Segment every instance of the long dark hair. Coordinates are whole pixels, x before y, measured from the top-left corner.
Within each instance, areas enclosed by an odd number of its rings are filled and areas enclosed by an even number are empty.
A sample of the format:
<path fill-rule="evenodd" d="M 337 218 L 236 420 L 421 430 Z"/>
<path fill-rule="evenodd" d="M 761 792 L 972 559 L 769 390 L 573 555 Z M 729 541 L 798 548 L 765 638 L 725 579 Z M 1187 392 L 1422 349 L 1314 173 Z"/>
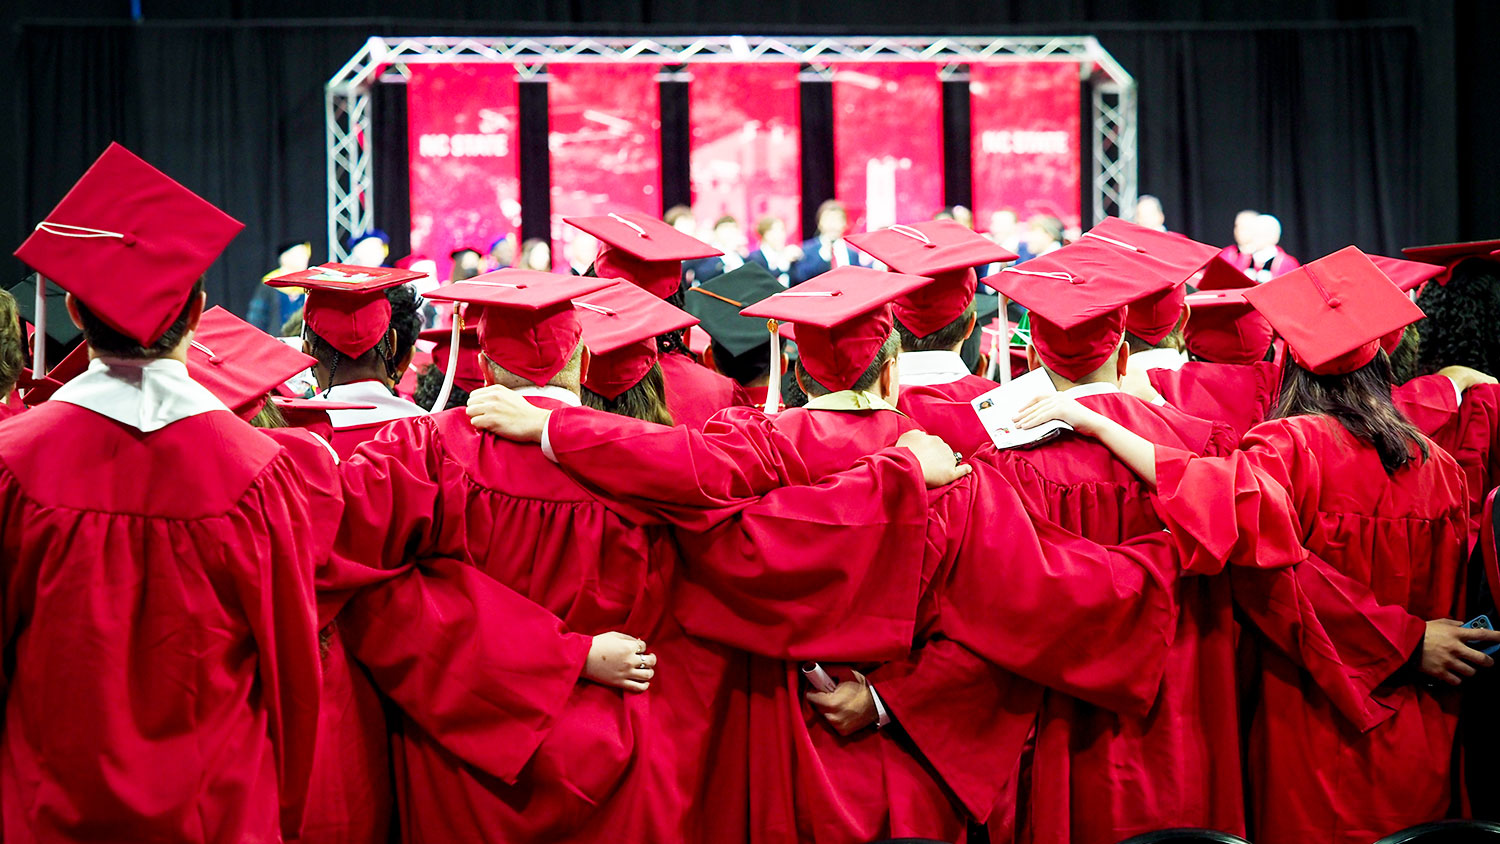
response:
<path fill-rule="evenodd" d="M 666 406 L 664 376 L 659 364 L 653 363 L 652 367 L 639 382 L 613 399 L 609 399 L 585 387 L 581 387 L 581 401 L 584 406 L 614 414 L 670 426 L 675 423 Z"/>
<path fill-rule="evenodd" d="M 1352 435 L 1375 449 L 1387 474 L 1392 475 L 1414 459 L 1413 446 L 1425 461 L 1430 455 L 1426 440 L 1394 404 L 1391 397 L 1392 374 L 1390 362 L 1384 351 L 1377 350 L 1375 358 L 1363 367 L 1344 375 L 1315 375 L 1288 358 L 1283 371 L 1281 401 L 1271 418 L 1311 415 L 1331 417 Z"/>

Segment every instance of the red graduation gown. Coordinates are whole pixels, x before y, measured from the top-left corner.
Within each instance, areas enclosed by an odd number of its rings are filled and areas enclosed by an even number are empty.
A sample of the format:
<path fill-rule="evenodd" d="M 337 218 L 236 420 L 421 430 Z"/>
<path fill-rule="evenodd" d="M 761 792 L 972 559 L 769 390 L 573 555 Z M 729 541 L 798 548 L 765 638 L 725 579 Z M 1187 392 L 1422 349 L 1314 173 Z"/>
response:
<path fill-rule="evenodd" d="M 1500 483 L 1500 409 L 1500 385 L 1475 385 L 1464 392 L 1462 402 L 1454 413 L 1441 425 L 1430 431 L 1423 429 L 1432 439 L 1455 459 L 1465 475 L 1468 490 L 1471 521 L 1471 542 L 1482 524 L 1485 497 Z M 1451 387 L 1448 396 L 1452 400 Z"/>
<path fill-rule="evenodd" d="M 1279 591 L 1234 575 L 1238 604 L 1251 607 L 1260 665 L 1248 744 L 1252 838 L 1258 842 L 1367 842 L 1403 828 L 1442 817 L 1449 806 L 1450 765 L 1458 701 L 1456 693 L 1392 676 L 1421 643 L 1425 620 L 1456 615 L 1466 547 L 1467 505 L 1463 476 L 1451 456 L 1430 444 L 1431 456 L 1387 477 L 1374 450 L 1325 417 L 1298 417 L 1269 421 L 1252 430 L 1237 453 L 1222 459 L 1202 459 L 1171 449 L 1157 450 L 1159 506 L 1174 532 L 1223 557 L 1264 553 L 1268 543 L 1241 544 L 1239 521 L 1210 515 L 1277 487 L 1291 493 L 1304 544 L 1328 569 L 1319 575 L 1312 560 L 1278 574 L 1253 573 L 1256 579 L 1280 579 Z M 1303 616 L 1326 620 L 1311 636 L 1300 622 Z"/>
<path fill-rule="evenodd" d="M 1228 579 L 1212 576 L 1183 578 L 1176 586 L 1181 615 L 1160 635 L 1170 643 L 1159 695 L 1147 714 L 1113 712 L 1054 691 L 1046 695 L 1039 718 L 1030 794 L 1020 840 L 1109 844 L 1156 828 L 1197 827 L 1244 833 L 1234 674 L 1234 629 Z M 1164 530 L 1152 506 L 1150 492 L 1135 474 L 1095 440 L 1066 434 L 1032 449 L 981 450 L 975 460 L 993 464 L 1014 485 L 1028 509 L 1094 541 L 1113 544 Z M 1174 408 L 1155 406 L 1119 392 L 1085 396 L 1079 401 L 1153 442 L 1175 445 L 1196 453 L 1226 453 L 1235 442 L 1227 426 L 1190 417 Z"/>
<path fill-rule="evenodd" d="M 923 430 L 940 437 L 959 453 L 969 456 L 990 441 L 970 403 L 976 397 L 996 388 L 998 384 L 982 377 L 970 375 L 944 385 L 900 386 L 897 404 L 900 410 L 916 421 Z"/>
<path fill-rule="evenodd" d="M 513 611 L 475 608 L 473 617 L 502 631 L 482 641 L 501 641 L 518 655 L 499 664 L 479 645 L 463 650 L 458 664 L 431 662 L 419 652 L 393 659 L 423 615 L 446 617 L 455 598 L 379 588 L 371 599 L 351 605 L 341 621 L 353 650 L 405 713 L 395 755 L 404 833 L 407 840 L 669 841 L 699 838 L 695 812 L 728 663 L 723 652 L 685 636 L 667 608 L 677 554 L 665 531 L 628 523 L 546 461 L 538 448 L 500 440 L 473 429 L 462 409 L 400 421 L 388 426 L 342 467 L 347 506 L 339 551 L 356 559 L 388 561 L 437 555 L 510 588 L 551 612 L 555 629 L 565 624 L 572 644 L 559 650 L 552 641 L 557 630 L 507 629 Z M 640 696 L 578 680 L 592 635 L 615 629 L 645 638 L 663 665 L 649 693 Z M 464 679 L 437 708 L 419 692 L 444 674 Z M 477 712 L 512 711 L 510 723 L 494 730 L 474 729 Z M 557 655 L 550 666 L 530 652 Z"/>
<path fill-rule="evenodd" d="M 0 807 L 6 841 L 146 841 L 209 842 L 278 841 L 300 828 L 317 721 L 319 686 L 313 572 L 333 537 L 310 528 L 319 509 L 338 507 L 304 485 L 289 453 L 227 411 L 203 412 L 147 434 L 71 404 L 48 402 L 0 426 L 0 543 L 4 565 L 3 643 L 16 657 L 5 681 L 6 707 L 0 767 Z"/>
<path fill-rule="evenodd" d="M 1432 437 L 1449 423 L 1459 412 L 1460 400 L 1453 381 L 1442 375 L 1433 374 L 1414 378 L 1403 384 L 1392 386 L 1392 400 L 1400 411 L 1427 436 Z"/>
<path fill-rule="evenodd" d="M 1177 370 L 1158 368 L 1147 372 L 1152 387 L 1173 407 L 1191 416 L 1226 423 L 1237 437 L 1242 437 L 1248 430 L 1268 417 L 1279 401 L 1281 378 L 1281 365 L 1273 362 L 1261 362 L 1245 365 L 1190 361 Z"/>
<path fill-rule="evenodd" d="M 1015 772 L 1041 690 L 999 666 L 1118 705 L 1146 708 L 1153 696 L 1165 642 L 1151 643 L 1153 632 L 1173 617 L 1170 601 L 1157 586 L 1163 578 L 1133 557 L 1123 568 L 1109 555 L 1084 556 L 1053 528 L 1042 537 L 1033 532 L 1019 501 L 1003 481 L 960 483 L 934 495 L 926 552 L 890 542 L 873 552 L 816 530 L 792 536 L 768 560 L 786 565 L 786 583 L 816 582 L 799 566 L 821 546 L 837 546 L 840 579 L 863 587 L 872 575 L 867 563 L 884 558 L 876 579 L 893 580 L 892 562 L 924 556 L 922 601 L 911 627 L 912 610 L 854 591 L 860 637 L 806 642 L 755 626 L 762 620 L 838 613 L 851 605 L 845 597 L 810 602 L 786 590 L 767 609 L 740 587 L 739 568 L 716 559 L 717 550 L 696 540 L 711 519 L 695 519 L 692 501 L 714 504 L 780 478 L 804 484 L 855 460 L 858 454 L 889 446 L 911 423 L 888 411 L 847 413 L 793 409 L 768 422 L 758 414 L 731 412 L 716 417 L 703 434 L 624 421 L 585 411 L 554 413 L 549 429 L 552 447 L 569 470 L 694 530 L 680 535 L 694 582 L 679 592 L 684 620 L 768 657 L 755 662 L 751 697 L 757 737 L 769 731 L 777 741 L 756 740 L 750 764 L 756 840 L 858 841 L 879 835 L 929 835 L 956 839 L 960 820 L 901 747 L 871 731 L 840 739 L 806 706 L 795 665 L 777 663 L 772 656 L 860 662 L 891 660 L 870 675 L 907 735 L 972 817 L 984 819 L 997 807 L 1008 816 L 1014 807 Z M 1067 637 L 1122 630 L 1144 635 L 1107 655 L 1108 667 L 1092 669 L 1074 648 L 1061 649 Z M 1072 584 L 1079 601 L 1055 608 L 1048 590 L 1056 581 Z M 1013 578 L 991 576 L 995 560 L 1014 560 Z M 891 645 L 918 648 L 907 656 L 892 653 L 884 642 L 902 631 Z M 693 466 L 686 480 L 662 466 Z M 980 646 L 976 652 L 946 638 L 950 634 Z M 886 515 L 901 512 L 898 499 L 882 505 Z M 1016 622 L 1000 628 L 993 623 L 997 612 Z M 1168 549 L 1154 539 L 1159 558 Z"/>
<path fill-rule="evenodd" d="M 659 363 L 662 368 L 666 392 L 666 404 L 675 424 L 701 429 L 710 417 L 721 410 L 730 407 L 747 405 L 749 401 L 742 387 L 734 381 L 701 365 L 686 354 L 676 352 L 659 356 Z"/>

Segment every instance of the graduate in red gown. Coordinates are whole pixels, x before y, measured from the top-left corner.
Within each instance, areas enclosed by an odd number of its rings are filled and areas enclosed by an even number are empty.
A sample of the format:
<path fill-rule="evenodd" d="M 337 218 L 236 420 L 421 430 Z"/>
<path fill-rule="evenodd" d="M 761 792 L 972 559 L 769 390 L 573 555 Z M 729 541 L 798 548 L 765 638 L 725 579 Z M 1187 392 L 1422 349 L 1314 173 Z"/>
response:
<path fill-rule="evenodd" d="M 599 239 L 601 245 L 593 266 L 593 273 L 601 278 L 626 280 L 681 309 L 685 304 L 682 282 L 682 261 L 719 256 L 722 252 L 648 215 L 631 212 L 601 216 L 567 218 L 563 221 Z M 724 408 L 748 404 L 746 393 L 732 380 L 700 365 L 687 349 L 680 330 L 659 337 L 660 357 L 659 362 L 665 378 L 668 409 L 676 422 L 700 429 L 714 413 Z"/>
<path fill-rule="evenodd" d="M 957 352 L 976 328 L 975 297 L 978 283 L 975 269 L 989 264 L 1014 261 L 1017 256 L 987 238 L 950 219 L 895 226 L 849 237 L 847 242 L 898 272 L 933 278 L 933 283 L 899 298 L 892 303 L 896 327 L 902 343 L 899 366 L 902 395 L 900 408 L 925 428 L 931 428 L 926 407 L 933 398 L 963 403 L 995 388 L 996 383 L 972 373 Z"/>
<path fill-rule="evenodd" d="M 498 440 L 474 429 L 461 409 L 394 424 L 342 466 L 348 500 L 339 553 L 382 563 L 437 554 L 512 588 L 550 610 L 567 629 L 609 644 L 614 629 L 647 639 L 671 670 L 655 675 L 655 657 L 644 657 L 628 676 L 646 696 L 575 681 L 586 668 L 582 650 L 543 681 L 500 671 L 531 716 L 519 720 L 512 736 L 434 734 L 416 718 L 405 718 L 396 756 L 402 825 L 413 840 L 734 840 L 746 827 L 742 805 L 719 814 L 716 744 L 724 734 L 713 721 L 731 710 L 724 676 L 730 664 L 724 650 L 685 635 L 670 609 L 678 552 L 664 528 L 629 520 L 549 463 L 538 448 Z M 478 334 L 491 381 L 515 385 L 539 408 L 578 406 L 583 388 L 600 404 L 660 419 L 659 377 L 653 336 L 690 323 L 693 318 L 630 285 L 505 269 L 444 288 L 434 296 L 480 303 Z M 404 637 L 413 605 L 399 594 L 396 607 L 354 607 L 340 623 L 360 659 Z M 403 689 L 424 672 L 386 660 L 374 678 L 405 710 L 414 703 Z M 878 514 L 870 508 L 838 514 L 823 530 L 870 531 L 867 547 L 879 547 Z M 773 524 L 785 524 L 787 511 L 818 521 L 792 489 L 788 504 L 770 503 Z M 600 354 L 585 361 L 573 298 L 589 319 Z M 887 472 L 912 485 L 911 462 L 887 461 Z M 457 714 L 482 701 L 470 693 L 455 700 Z M 573 693 L 557 696 L 555 682 L 561 679 Z M 650 306 L 643 317 L 629 311 Z"/>
<path fill-rule="evenodd" d="M 572 411 L 540 413 L 488 390 L 470 406 L 477 421 L 513 436 L 550 438 L 548 448 L 576 476 L 692 530 L 678 533 L 688 561 L 688 583 L 678 594 L 685 626 L 705 628 L 752 651 L 751 724 L 781 738 L 773 745 L 754 744 L 750 771 L 754 840 L 860 841 L 882 833 L 959 837 L 964 819 L 997 820 L 993 834 L 1008 840 L 1022 753 L 1044 682 L 1121 709 L 1149 710 L 1165 657 L 1165 635 L 1176 619 L 1169 592 L 1177 560 L 1169 554 L 1126 561 L 1080 552 L 1078 539 L 1048 526 L 1031 527 L 1014 492 L 999 478 L 952 487 L 935 499 L 925 549 L 892 544 L 880 549 L 884 571 L 872 571 L 856 548 L 847 547 L 843 577 L 855 583 L 895 576 L 889 566 L 914 557 L 932 557 L 923 567 L 924 596 L 910 627 L 892 605 L 860 604 L 865 621 L 882 618 L 907 641 L 891 651 L 886 635 L 809 643 L 791 640 L 780 654 L 766 647 L 779 636 L 760 624 L 768 612 L 739 586 L 749 573 L 723 560 L 699 507 L 754 490 L 766 482 L 814 482 L 911 431 L 911 423 L 888 404 L 897 391 L 890 309 L 870 307 L 921 283 L 919 278 L 844 267 L 746 310 L 756 317 L 796 318 L 803 351 L 798 377 L 815 399 L 772 418 L 738 410 L 719 415 L 704 433 L 659 429 Z M 1109 650 L 1108 664 L 1075 649 L 1062 653 L 1053 646 L 1094 626 L 1130 637 Z M 843 680 L 832 693 L 811 693 L 792 659 L 817 659 Z M 811 530 L 777 557 L 786 567 L 830 538 Z M 777 618 L 836 610 L 784 592 Z M 685 489 L 664 467 L 691 465 L 696 488 Z M 943 804 L 941 785 L 954 792 L 962 808 Z M 937 781 L 921 772 L 923 759 L 937 771 Z M 916 757 L 899 742 L 902 734 L 916 744 Z"/>
<path fill-rule="evenodd" d="M 1181 611 L 1174 629 L 1164 632 L 1171 644 L 1158 698 L 1145 716 L 1119 714 L 1050 690 L 1042 704 L 1021 841 L 1110 843 L 1154 829 L 1177 827 L 1209 828 L 1244 833 L 1234 669 L 1234 626 L 1228 578 L 1222 576 L 1188 577 L 1176 585 Z M 1065 248 L 998 275 L 992 282 L 1007 296 L 1031 308 L 1031 363 L 1044 367 L 1058 391 L 1150 440 L 1198 454 L 1227 454 L 1237 442 L 1227 427 L 1125 394 L 1118 387 L 1131 355 L 1125 343 L 1126 308 L 1154 314 L 1152 306 L 1168 300 L 1151 328 L 1136 326 L 1158 340 L 1177 326 L 1181 284 L 1214 255 L 1214 248 L 1111 218 Z M 1164 530 L 1141 480 L 1096 441 L 1065 432 L 1057 438 L 1025 449 L 981 448 L 974 460 L 993 464 L 1015 487 L 1029 510 L 1099 543 L 1113 544 Z"/>
<path fill-rule="evenodd" d="M 1153 368 L 1146 372 L 1151 386 L 1166 403 L 1193 416 L 1227 423 L 1238 437 L 1266 418 L 1277 402 L 1280 385 L 1280 366 L 1267 360 L 1275 336 L 1270 324 L 1243 299 L 1243 291 L 1255 283 L 1217 256 L 1208 263 L 1197 283 L 1199 292 L 1187 296 L 1183 303 L 1191 311 L 1183 328 L 1184 344 L 1191 359 L 1176 368 Z"/>
<path fill-rule="evenodd" d="M 324 499 L 303 483 L 289 453 L 229 412 L 220 400 L 190 379 L 183 361 L 203 309 L 201 275 L 243 226 L 116 144 L 111 146 L 20 248 L 17 256 L 68 291 L 68 315 L 82 326 L 94 358 L 86 371 L 33 410 L 4 423 L 0 443 L 0 504 L 6 601 L 3 634 L 7 651 L 0 812 L 7 842 L 157 840 L 217 842 L 295 838 L 300 829 L 318 712 L 319 678 L 312 572 L 333 536 L 308 526 Z"/>
<path fill-rule="evenodd" d="M 766 320 L 740 316 L 739 311 L 785 289 L 772 273 L 756 263 L 752 262 L 690 289 L 685 294 L 685 309 L 700 319 L 700 326 L 710 339 L 703 353 L 704 366 L 731 378 L 743 388 L 749 405 L 773 413 L 784 409 L 777 383 L 775 406 L 766 407 L 771 392 L 771 375 L 785 372 L 787 358 L 778 352 L 778 360 L 771 361 L 771 337 Z M 783 326 L 781 336 L 786 337 L 789 331 Z"/>
<path fill-rule="evenodd" d="M 1277 417 L 1255 428 L 1229 458 L 1207 458 L 1151 442 L 1066 398 L 1044 398 L 1022 414 L 1023 426 L 1058 417 L 1108 446 L 1158 491 L 1159 509 L 1176 535 L 1221 559 L 1287 553 L 1269 536 L 1245 543 L 1250 526 L 1221 514 L 1269 489 L 1291 494 L 1303 544 L 1314 556 L 1279 573 L 1281 586 L 1235 577 L 1236 599 L 1252 620 L 1260 676 L 1248 679 L 1254 695 L 1249 742 L 1251 837 L 1259 842 L 1365 842 L 1446 814 L 1458 697 L 1450 690 L 1421 681 L 1421 672 L 1453 686 L 1493 661 L 1464 643 L 1500 641 L 1500 632 L 1462 631 L 1455 619 L 1466 558 L 1467 511 L 1463 478 L 1454 461 L 1411 426 L 1389 401 L 1389 366 L 1378 339 L 1422 314 L 1364 255 L 1351 246 L 1249 292 L 1250 301 L 1286 339 L 1291 355 Z M 1311 649 L 1295 621 L 1307 612 L 1334 622 L 1323 627 L 1330 640 Z M 1329 573 L 1307 578 L 1306 568 L 1327 564 Z"/>
<path fill-rule="evenodd" d="M 373 437 L 377 430 L 392 420 L 425 414 L 426 410 L 393 393 L 393 385 L 410 364 L 411 350 L 420 322 L 414 290 L 406 283 L 423 275 L 417 271 L 327 264 L 267 280 L 267 286 L 304 288 L 309 292 L 304 306 L 304 350 L 319 361 L 313 370 L 318 382 L 317 400 L 372 405 L 370 410 L 329 410 L 334 432 L 332 443 L 341 457 L 348 457 L 359 444 Z"/>

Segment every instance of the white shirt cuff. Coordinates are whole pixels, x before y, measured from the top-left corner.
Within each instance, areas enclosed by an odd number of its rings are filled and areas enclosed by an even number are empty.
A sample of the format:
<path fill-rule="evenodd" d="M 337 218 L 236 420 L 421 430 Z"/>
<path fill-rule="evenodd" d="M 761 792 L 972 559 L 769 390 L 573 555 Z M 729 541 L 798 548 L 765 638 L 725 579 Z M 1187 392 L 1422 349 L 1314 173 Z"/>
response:
<path fill-rule="evenodd" d="M 550 437 L 550 424 L 551 414 L 549 413 L 546 421 L 544 427 L 540 445 L 543 454 L 546 459 L 555 464 L 559 462 L 551 446 Z"/>
<path fill-rule="evenodd" d="M 877 714 L 877 720 L 875 725 L 877 729 L 887 726 L 891 720 L 889 713 L 874 686 L 870 684 L 869 689 L 874 702 Z"/>

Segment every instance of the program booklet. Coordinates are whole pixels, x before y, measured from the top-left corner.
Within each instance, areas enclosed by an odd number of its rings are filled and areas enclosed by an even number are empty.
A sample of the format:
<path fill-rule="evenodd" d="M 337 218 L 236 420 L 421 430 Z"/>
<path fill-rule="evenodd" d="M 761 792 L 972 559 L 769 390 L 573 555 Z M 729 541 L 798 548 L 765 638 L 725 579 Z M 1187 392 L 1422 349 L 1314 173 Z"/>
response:
<path fill-rule="evenodd" d="M 1015 426 L 1014 417 L 1032 399 L 1058 392 L 1044 368 L 1036 368 L 1014 379 L 1010 382 L 973 399 L 971 403 L 986 431 L 997 448 L 1004 449 L 1031 446 L 1054 437 L 1064 430 L 1071 430 L 1071 426 L 1062 421 L 1054 420 L 1032 429 L 1020 429 Z"/>

